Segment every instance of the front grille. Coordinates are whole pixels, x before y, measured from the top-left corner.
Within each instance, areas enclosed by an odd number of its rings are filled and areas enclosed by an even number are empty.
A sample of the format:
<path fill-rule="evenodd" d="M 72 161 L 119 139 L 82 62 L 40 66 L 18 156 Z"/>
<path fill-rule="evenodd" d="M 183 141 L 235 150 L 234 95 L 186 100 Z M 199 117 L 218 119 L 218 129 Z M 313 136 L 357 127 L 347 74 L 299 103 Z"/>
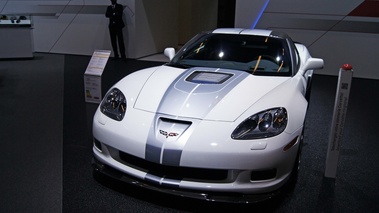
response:
<path fill-rule="evenodd" d="M 214 169 L 193 168 L 187 167 L 182 167 L 168 166 L 155 163 L 136 157 L 120 151 L 119 154 L 120 160 L 125 164 L 136 169 L 143 171 L 156 176 L 161 177 L 179 180 L 189 180 L 196 181 L 200 182 L 205 181 L 209 182 L 210 181 L 218 182 L 226 180 L 228 175 L 228 170 Z"/>
<path fill-rule="evenodd" d="M 252 171 L 251 174 L 251 180 L 254 181 L 259 181 L 273 179 L 276 177 L 276 173 L 277 173 L 276 169 L 271 169 L 267 170 L 257 171 Z"/>
<path fill-rule="evenodd" d="M 99 141 L 95 138 L 93 138 L 94 144 L 97 149 L 101 151 L 102 151 L 102 149 L 101 142 Z"/>

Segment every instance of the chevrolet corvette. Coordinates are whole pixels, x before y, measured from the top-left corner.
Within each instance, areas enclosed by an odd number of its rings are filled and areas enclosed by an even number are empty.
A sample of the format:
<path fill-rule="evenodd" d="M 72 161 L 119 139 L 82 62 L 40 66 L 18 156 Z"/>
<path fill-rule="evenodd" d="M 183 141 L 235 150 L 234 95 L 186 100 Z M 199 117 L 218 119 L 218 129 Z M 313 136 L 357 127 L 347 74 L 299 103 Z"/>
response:
<path fill-rule="evenodd" d="M 323 68 L 323 59 L 312 58 L 305 44 L 294 42 L 286 33 L 268 30 L 224 28 L 198 34 L 177 52 L 174 48 L 166 48 L 164 54 L 171 60 L 164 65 L 140 70 L 126 76 L 108 90 L 93 118 L 93 162 L 94 170 L 120 180 L 148 189 L 186 197 L 215 201 L 245 203 L 261 201 L 272 197 L 297 174 L 300 160 L 304 125 L 309 99 L 313 70 Z"/>

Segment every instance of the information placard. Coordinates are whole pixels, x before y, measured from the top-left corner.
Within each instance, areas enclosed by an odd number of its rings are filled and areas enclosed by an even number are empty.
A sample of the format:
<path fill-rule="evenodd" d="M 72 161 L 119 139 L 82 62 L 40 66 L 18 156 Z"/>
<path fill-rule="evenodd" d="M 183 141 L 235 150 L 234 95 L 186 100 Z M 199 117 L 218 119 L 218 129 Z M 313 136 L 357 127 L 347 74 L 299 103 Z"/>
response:
<path fill-rule="evenodd" d="M 100 103 L 102 98 L 101 79 L 102 74 L 104 70 L 111 53 L 111 51 L 107 50 L 95 50 L 84 74 L 85 99 L 86 102 L 95 103 Z"/>

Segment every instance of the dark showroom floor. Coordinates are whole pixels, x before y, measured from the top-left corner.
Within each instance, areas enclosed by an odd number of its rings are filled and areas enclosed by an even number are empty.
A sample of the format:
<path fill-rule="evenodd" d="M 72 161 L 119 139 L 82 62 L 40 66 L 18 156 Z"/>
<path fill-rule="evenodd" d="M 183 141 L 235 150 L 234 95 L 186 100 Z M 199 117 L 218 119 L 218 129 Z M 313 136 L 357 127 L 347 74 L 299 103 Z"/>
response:
<path fill-rule="evenodd" d="M 379 116 L 379 81 L 353 78 L 336 179 L 324 177 L 326 153 L 337 83 L 337 77 L 321 75 L 314 75 L 311 100 L 305 126 L 305 140 L 303 148 L 301 166 L 296 184 L 284 191 L 281 196 L 263 203 L 239 205 L 206 202 L 170 196 L 140 189 L 101 177 L 93 176 L 91 164 L 92 154 L 92 144 L 91 121 L 97 105 L 84 102 L 84 80 L 83 75 L 90 60 L 90 56 L 83 56 L 36 53 L 34 59 L 18 60 L 0 60 L 0 142 L 1 146 L 0 165 L 0 212 L 211 212 L 221 211 L 229 212 L 379 212 L 379 154 L 379 130 L 378 126 Z M 130 60 L 124 61 L 109 60 L 102 77 L 103 94 L 113 84 L 124 76 L 139 69 L 162 64 L 161 61 Z"/>

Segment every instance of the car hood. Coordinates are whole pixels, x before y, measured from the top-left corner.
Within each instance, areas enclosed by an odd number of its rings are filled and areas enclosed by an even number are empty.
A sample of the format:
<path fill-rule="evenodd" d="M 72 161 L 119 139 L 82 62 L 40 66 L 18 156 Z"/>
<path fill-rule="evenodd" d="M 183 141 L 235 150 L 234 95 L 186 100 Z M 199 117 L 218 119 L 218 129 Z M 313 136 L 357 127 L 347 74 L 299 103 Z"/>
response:
<path fill-rule="evenodd" d="M 255 76 L 243 71 L 210 68 L 198 67 L 191 68 L 180 72 L 181 69 L 165 66 L 161 66 L 154 71 L 147 80 L 141 90 L 133 108 L 151 112 L 164 114 L 176 117 L 185 117 L 197 119 L 224 121 L 234 121 L 246 110 L 269 92 L 290 78 L 288 77 L 279 77 Z"/>

